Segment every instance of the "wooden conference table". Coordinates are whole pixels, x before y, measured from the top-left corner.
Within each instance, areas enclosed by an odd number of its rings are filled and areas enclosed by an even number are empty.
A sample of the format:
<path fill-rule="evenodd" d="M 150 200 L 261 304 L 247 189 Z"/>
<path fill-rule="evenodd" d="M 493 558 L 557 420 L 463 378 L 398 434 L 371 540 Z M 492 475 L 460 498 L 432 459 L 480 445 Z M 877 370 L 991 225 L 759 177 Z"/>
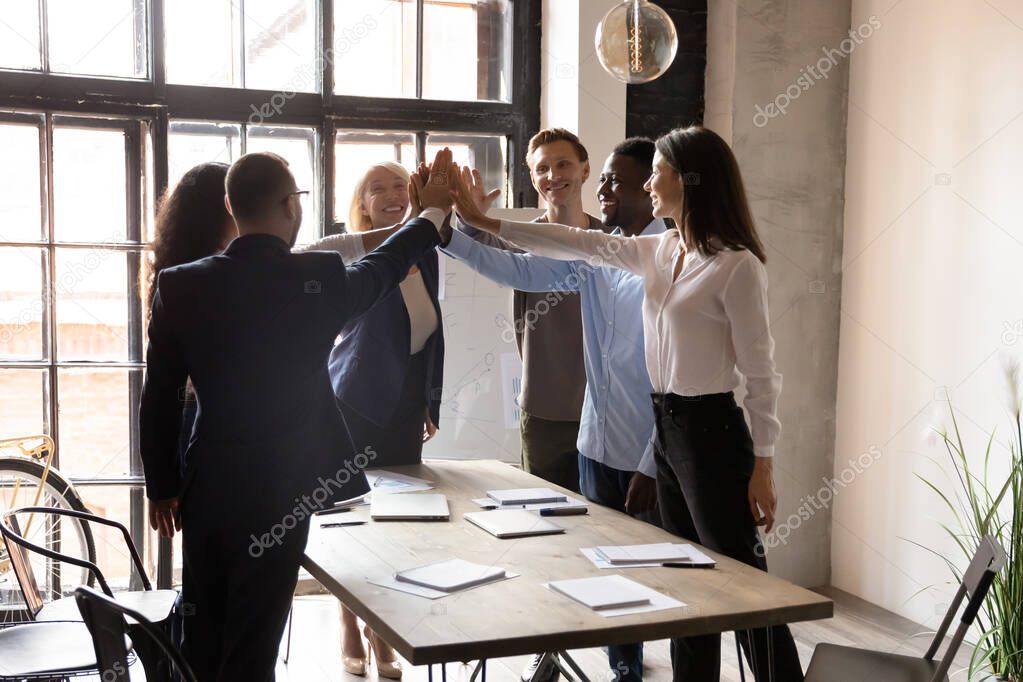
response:
<path fill-rule="evenodd" d="M 436 491 L 448 495 L 450 522 L 371 522 L 357 526 L 320 529 L 315 519 L 302 566 L 414 665 L 467 661 L 722 632 L 832 617 L 833 603 L 825 597 L 702 548 L 718 562 L 715 569 L 628 568 L 619 573 L 686 603 L 686 607 L 625 616 L 604 617 L 542 586 L 550 580 L 613 574 L 617 571 L 597 569 L 578 549 L 582 547 L 680 541 L 676 536 L 608 508 L 591 503 L 588 515 L 551 517 L 552 521 L 566 528 L 565 534 L 501 540 L 464 521 L 463 513 L 480 509 L 471 499 L 485 496 L 486 489 L 557 486 L 498 461 L 428 461 L 418 466 L 394 467 L 393 471 L 433 481 Z M 365 579 L 453 557 L 504 568 L 521 576 L 432 600 L 379 587 Z M 340 521 L 349 514 L 321 516 L 323 522 Z"/>

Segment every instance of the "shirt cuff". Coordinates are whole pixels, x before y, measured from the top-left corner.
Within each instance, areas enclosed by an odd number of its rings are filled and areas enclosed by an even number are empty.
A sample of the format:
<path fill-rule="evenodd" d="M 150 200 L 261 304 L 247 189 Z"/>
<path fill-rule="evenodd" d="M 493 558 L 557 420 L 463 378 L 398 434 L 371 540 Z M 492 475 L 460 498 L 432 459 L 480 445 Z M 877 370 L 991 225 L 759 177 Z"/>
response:
<path fill-rule="evenodd" d="M 770 458 L 774 456 L 774 445 L 768 445 L 766 446 L 754 446 L 754 454 L 758 457 Z"/>
<path fill-rule="evenodd" d="M 439 208 L 431 207 L 422 210 L 418 217 L 430 221 L 439 232 L 442 225 L 446 217 L 446 212 Z"/>

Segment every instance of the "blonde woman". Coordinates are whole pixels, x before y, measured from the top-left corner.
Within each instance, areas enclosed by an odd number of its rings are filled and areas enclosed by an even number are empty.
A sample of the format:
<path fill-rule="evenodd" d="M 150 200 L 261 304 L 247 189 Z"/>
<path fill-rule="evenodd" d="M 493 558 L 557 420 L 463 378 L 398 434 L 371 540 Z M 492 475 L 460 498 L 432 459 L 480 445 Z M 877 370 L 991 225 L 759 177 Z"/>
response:
<path fill-rule="evenodd" d="M 374 307 L 342 329 L 342 339 L 329 356 L 329 370 L 338 401 L 357 452 L 372 449 L 374 468 L 420 463 L 422 445 L 436 434 L 442 386 L 444 343 L 438 298 L 438 256 L 432 250 L 410 271 L 398 289 L 381 299 Z M 382 162 L 367 169 L 355 188 L 349 212 L 348 234 L 322 239 L 310 248 L 340 250 L 346 260 L 361 257 L 361 248 L 370 248 L 389 234 L 388 229 L 404 221 L 410 205 L 408 170 L 393 162 Z M 344 669 L 350 674 L 365 676 L 368 662 L 355 614 L 341 604 L 341 641 Z M 378 676 L 399 680 L 403 672 L 391 648 L 366 627 L 365 632 L 370 648 L 374 650 Z M 362 241 L 350 238 L 362 234 Z"/>

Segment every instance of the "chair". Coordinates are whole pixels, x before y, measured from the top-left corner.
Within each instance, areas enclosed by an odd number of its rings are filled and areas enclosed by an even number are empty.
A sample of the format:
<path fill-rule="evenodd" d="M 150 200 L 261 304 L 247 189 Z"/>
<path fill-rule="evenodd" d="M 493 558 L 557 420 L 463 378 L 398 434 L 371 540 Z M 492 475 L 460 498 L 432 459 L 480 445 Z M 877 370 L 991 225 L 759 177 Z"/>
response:
<path fill-rule="evenodd" d="M 0 628 L 0 682 L 32 680 L 50 681 L 82 675 L 96 676 L 98 669 L 96 655 L 89 630 L 83 622 L 49 621 L 36 621 Z M 131 643 L 129 639 L 123 644 L 130 649 Z"/>
<path fill-rule="evenodd" d="M 74 597 L 83 619 L 91 634 L 97 662 L 104 682 L 129 682 L 128 663 L 129 650 L 125 643 L 127 629 L 131 627 L 137 647 L 141 636 L 147 637 L 152 645 L 148 650 L 160 652 L 167 663 L 171 663 L 183 682 L 195 682 L 197 678 L 178 650 L 174 646 L 164 630 L 149 621 L 141 614 L 96 590 L 86 587 L 75 589 Z M 127 618 L 132 622 L 130 627 Z"/>
<path fill-rule="evenodd" d="M 861 682 L 866 679 L 872 682 L 948 682 L 947 673 L 960 646 L 982 605 L 995 576 L 1006 563 L 1006 553 L 992 536 L 985 536 L 965 573 L 961 584 L 929 648 L 922 658 L 823 643 L 816 647 L 805 677 L 805 682 Z M 963 599 L 968 599 L 959 624 L 942 658 L 938 661 L 933 660 Z"/>
<path fill-rule="evenodd" d="M 23 507 L 5 512 L 0 518 L 0 532 L 7 547 L 13 569 L 30 616 L 35 621 L 68 621 L 80 619 L 80 613 L 74 597 L 57 598 L 47 603 L 33 572 L 29 558 L 32 552 L 53 560 L 86 569 L 91 573 L 104 593 L 114 599 L 113 593 L 106 579 L 97 565 L 84 559 L 65 555 L 34 543 L 23 537 L 17 519 L 20 514 L 35 514 L 70 517 L 119 529 L 144 589 L 119 592 L 116 599 L 159 627 L 168 628 L 177 594 L 175 590 L 154 590 L 144 568 L 139 554 L 126 527 L 114 521 L 91 514 L 74 510 L 46 507 Z M 148 649 L 148 639 L 135 649 L 146 671 L 146 679 L 154 681 L 170 679 L 157 651 Z M 130 624 L 128 633 L 133 633 L 135 624 Z"/>

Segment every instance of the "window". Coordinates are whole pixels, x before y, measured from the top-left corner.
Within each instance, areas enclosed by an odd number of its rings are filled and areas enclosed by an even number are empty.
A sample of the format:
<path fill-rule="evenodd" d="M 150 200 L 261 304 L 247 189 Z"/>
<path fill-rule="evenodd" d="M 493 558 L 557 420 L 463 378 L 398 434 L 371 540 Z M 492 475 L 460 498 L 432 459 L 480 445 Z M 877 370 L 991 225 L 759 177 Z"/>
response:
<path fill-rule="evenodd" d="M 343 229 L 353 185 L 370 164 L 392 159 L 411 169 L 442 145 L 452 147 L 459 162 L 473 164 L 517 206 L 535 201 L 527 172 L 518 161 L 527 139 L 539 127 L 539 0 L 4 0 L 0 28 L 0 187 L 0 437 L 46 432 L 57 438 L 57 466 L 75 482 L 88 506 L 128 525 L 153 570 L 159 544 L 146 528 L 142 471 L 138 455 L 137 407 L 144 371 L 146 271 L 156 197 L 194 165 L 215 160 L 230 162 L 247 151 L 270 150 L 287 158 L 300 188 L 310 190 L 300 242 Z M 120 581 L 126 578 L 128 564 L 114 537 L 98 539 L 101 568 Z M 171 582 L 170 543 L 159 543 L 161 586 Z"/>

